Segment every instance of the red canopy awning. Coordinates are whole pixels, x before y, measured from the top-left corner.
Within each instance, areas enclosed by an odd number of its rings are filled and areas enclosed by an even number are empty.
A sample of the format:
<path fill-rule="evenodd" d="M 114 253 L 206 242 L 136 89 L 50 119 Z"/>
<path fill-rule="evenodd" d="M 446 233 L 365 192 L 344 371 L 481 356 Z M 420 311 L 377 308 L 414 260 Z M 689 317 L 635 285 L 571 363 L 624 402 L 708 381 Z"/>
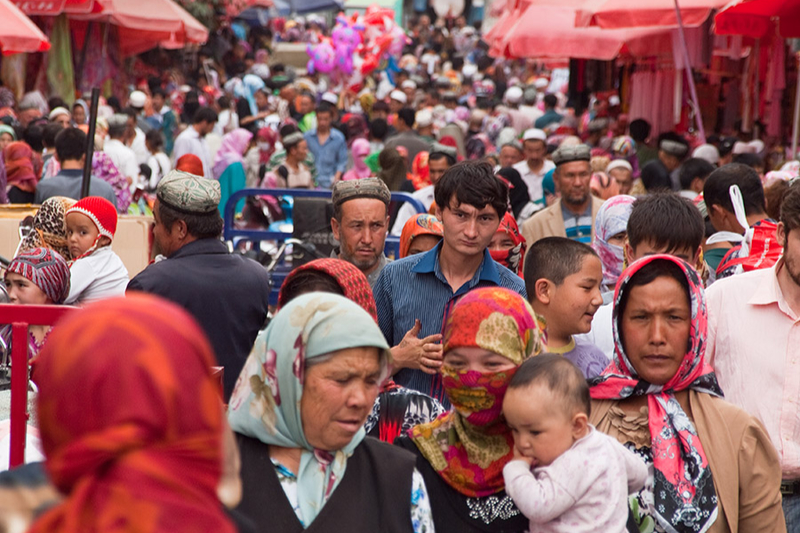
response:
<path fill-rule="evenodd" d="M 13 0 L 23 13 L 30 15 L 56 16 L 62 13 L 75 14 L 86 14 L 100 11 L 100 7 L 96 4 L 95 0 Z"/>
<path fill-rule="evenodd" d="M 774 30 L 774 26 L 777 22 L 778 32 L 783 38 L 800 38 L 800 0 L 765 0 L 751 1 L 735 0 L 729 4 L 715 16 L 715 33 L 722 35 L 741 35 L 756 38 L 761 38 L 771 34 Z"/>
<path fill-rule="evenodd" d="M 49 40 L 33 22 L 9 0 L 0 0 L 0 49 L 3 55 L 26 52 L 43 52 L 49 50 L 50 46 Z"/>
<path fill-rule="evenodd" d="M 678 27 L 674 0 L 595 0 L 588 3 L 580 10 L 576 19 L 576 26 L 597 26 L 608 29 L 659 27 Z M 679 0 L 680 13 L 685 27 L 696 27 L 702 25 L 708 18 L 712 10 L 722 8 L 729 0 Z"/>
<path fill-rule="evenodd" d="M 87 15 L 71 15 L 71 18 L 78 20 L 93 20 L 107 22 L 118 26 L 121 50 L 124 56 L 133 55 L 160 46 L 167 48 L 180 48 L 189 43 L 205 43 L 208 38 L 208 30 L 185 10 L 171 0 L 95 0 L 101 7 L 101 12 Z"/>

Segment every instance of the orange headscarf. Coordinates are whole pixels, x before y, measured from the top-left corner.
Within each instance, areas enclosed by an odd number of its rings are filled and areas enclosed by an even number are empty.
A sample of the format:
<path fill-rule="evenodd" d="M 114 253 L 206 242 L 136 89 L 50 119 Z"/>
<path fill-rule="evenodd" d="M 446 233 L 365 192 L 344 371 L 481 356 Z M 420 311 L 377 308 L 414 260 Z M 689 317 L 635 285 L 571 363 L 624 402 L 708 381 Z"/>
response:
<path fill-rule="evenodd" d="M 47 470 L 53 483 L 67 499 L 46 513 L 33 526 L 30 532 L 194 532 L 209 531 L 233 533 L 234 527 L 224 515 L 216 490 L 221 475 L 223 415 L 218 388 L 211 374 L 214 357 L 204 334 L 184 310 L 154 296 L 138 295 L 130 297 L 104 300 L 66 318 L 54 328 L 40 356 L 38 414 Z"/>
<path fill-rule="evenodd" d="M 204 176 L 203 165 L 199 157 L 193 154 L 185 154 L 176 161 L 176 170 L 183 171 L 198 176 Z"/>
<path fill-rule="evenodd" d="M 399 254 L 400 258 L 407 257 L 413 239 L 421 235 L 431 235 L 441 237 L 443 236 L 443 225 L 436 217 L 430 214 L 418 214 L 408 220 L 405 224 L 402 231 L 400 239 Z"/>

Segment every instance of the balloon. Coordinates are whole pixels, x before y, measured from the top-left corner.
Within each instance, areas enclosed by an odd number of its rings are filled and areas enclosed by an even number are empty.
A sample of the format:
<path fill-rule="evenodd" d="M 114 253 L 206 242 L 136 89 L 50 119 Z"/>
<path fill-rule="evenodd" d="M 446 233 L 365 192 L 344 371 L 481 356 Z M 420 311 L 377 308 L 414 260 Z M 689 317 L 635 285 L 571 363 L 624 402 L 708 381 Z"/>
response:
<path fill-rule="evenodd" d="M 334 69 L 335 63 L 335 59 L 336 53 L 330 42 L 324 41 L 312 47 L 311 45 L 307 45 L 307 53 L 310 57 L 307 66 L 307 71 L 311 74 L 318 72 L 328 74 Z"/>
<path fill-rule="evenodd" d="M 362 74 L 366 75 L 374 71 L 378 66 L 379 62 L 378 57 L 373 54 L 367 54 L 364 58 L 363 62 L 361 66 L 361 70 Z"/>
<path fill-rule="evenodd" d="M 388 35 L 391 37 L 391 41 L 386 51 L 389 55 L 399 58 L 401 55 L 405 46 L 411 42 L 403 29 L 395 25 Z"/>

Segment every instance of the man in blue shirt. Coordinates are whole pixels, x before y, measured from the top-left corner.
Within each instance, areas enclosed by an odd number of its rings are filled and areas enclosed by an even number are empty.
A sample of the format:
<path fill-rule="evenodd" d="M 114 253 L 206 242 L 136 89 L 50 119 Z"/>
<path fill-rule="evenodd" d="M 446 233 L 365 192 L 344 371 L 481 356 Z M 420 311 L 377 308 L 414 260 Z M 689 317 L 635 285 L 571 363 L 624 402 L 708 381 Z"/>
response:
<path fill-rule="evenodd" d="M 544 96 L 545 113 L 534 122 L 534 127 L 540 129 L 546 129 L 550 127 L 554 124 L 559 124 L 564 117 L 556 111 L 555 108 L 557 104 L 557 99 L 555 95 L 551 94 L 548 94 Z"/>
<path fill-rule="evenodd" d="M 317 122 L 317 128 L 308 132 L 304 135 L 307 142 L 309 151 L 313 154 L 317 171 L 317 182 L 321 187 L 330 189 L 335 182 L 339 180 L 346 169 L 348 158 L 347 146 L 344 135 L 338 130 L 331 128 L 335 109 L 327 102 L 322 102 L 316 110 Z"/>
<path fill-rule="evenodd" d="M 476 287 L 501 286 L 526 296 L 524 282 L 515 274 L 492 260 L 487 248 L 507 209 L 508 187 L 495 177 L 491 165 L 484 162 L 462 162 L 448 169 L 435 187 L 436 214 L 444 226 L 444 239 L 429 252 L 408 257 L 386 265 L 373 289 L 378 311 L 379 324 L 390 346 L 395 346 L 392 352 L 398 372 L 395 377 L 397 383 L 440 399 L 445 400 L 438 371 L 442 364 L 441 330 L 446 317 L 460 297 Z"/>

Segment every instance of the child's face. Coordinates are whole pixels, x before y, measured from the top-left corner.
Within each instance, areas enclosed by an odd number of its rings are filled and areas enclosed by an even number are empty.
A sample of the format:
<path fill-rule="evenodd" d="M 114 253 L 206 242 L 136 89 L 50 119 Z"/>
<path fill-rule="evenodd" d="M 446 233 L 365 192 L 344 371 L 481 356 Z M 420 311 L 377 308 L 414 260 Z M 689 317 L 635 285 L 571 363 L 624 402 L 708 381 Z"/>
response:
<path fill-rule="evenodd" d="M 10 272 L 6 274 L 5 281 L 8 291 L 10 303 L 20 305 L 43 305 L 48 303 L 52 303 L 44 292 L 35 284 L 26 278 L 16 273 Z"/>
<path fill-rule="evenodd" d="M 508 389 L 503 404 L 503 414 L 514 438 L 515 446 L 520 454 L 530 459 L 533 467 L 550 465 L 553 461 L 569 449 L 578 438 L 585 425 L 576 422 L 576 417 L 586 417 L 582 413 L 571 418 L 563 408 L 562 403 L 546 386 L 535 384 L 527 387 Z"/>
<path fill-rule="evenodd" d="M 600 288 L 602 280 L 602 264 L 597 257 L 591 255 L 584 257 L 581 270 L 565 278 L 562 284 L 553 288 L 546 315 L 548 325 L 558 329 L 560 334 L 564 336 L 587 333 L 591 330 L 593 316 L 602 303 L 602 296 Z"/>
<path fill-rule="evenodd" d="M 77 258 L 91 248 L 95 243 L 99 234 L 99 230 L 91 219 L 87 216 L 81 213 L 73 212 L 66 215 L 67 235 L 67 241 L 70 253 L 73 258 Z"/>

